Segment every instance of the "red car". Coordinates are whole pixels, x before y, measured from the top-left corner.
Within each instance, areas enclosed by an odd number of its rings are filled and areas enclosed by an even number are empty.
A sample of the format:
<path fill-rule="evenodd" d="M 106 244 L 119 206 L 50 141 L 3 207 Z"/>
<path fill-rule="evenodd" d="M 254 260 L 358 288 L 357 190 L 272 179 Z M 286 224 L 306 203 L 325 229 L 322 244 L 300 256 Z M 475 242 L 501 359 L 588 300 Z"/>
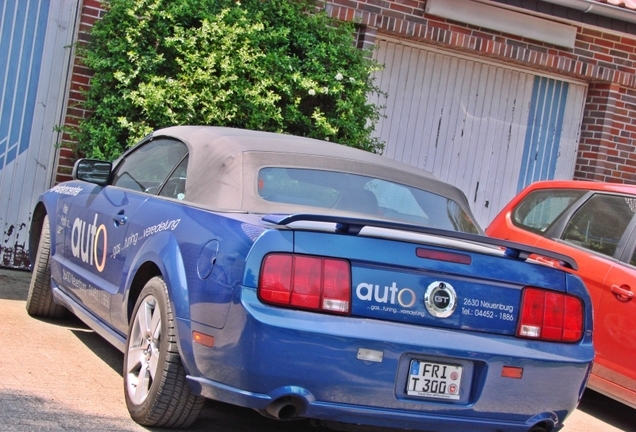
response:
<path fill-rule="evenodd" d="M 580 181 L 543 181 L 532 184 L 515 197 L 494 219 L 485 232 L 490 236 L 544 248 L 570 256 L 579 264 L 575 272 L 583 279 L 591 295 L 594 309 L 594 341 L 596 355 L 588 387 L 604 394 L 636 409 L 636 276 L 636 186 L 608 183 Z"/>

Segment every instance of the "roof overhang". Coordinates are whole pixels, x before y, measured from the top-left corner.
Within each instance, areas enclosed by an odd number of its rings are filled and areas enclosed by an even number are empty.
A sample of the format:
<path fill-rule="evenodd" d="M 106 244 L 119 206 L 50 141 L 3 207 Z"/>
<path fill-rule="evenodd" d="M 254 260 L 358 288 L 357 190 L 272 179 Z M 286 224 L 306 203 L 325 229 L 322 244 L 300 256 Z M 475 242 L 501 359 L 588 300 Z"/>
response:
<path fill-rule="evenodd" d="M 545 2 L 555 4 L 577 10 L 586 13 L 594 14 L 632 23 L 636 23 L 636 11 L 625 8 L 612 5 L 607 3 L 603 3 L 593 0 L 540 0 Z"/>
<path fill-rule="evenodd" d="M 550 20 L 503 8 L 482 1 L 450 0 L 427 0 L 425 9 L 426 13 L 451 20 L 497 31 L 570 49 L 574 49 L 577 30 L 575 26 L 557 22 Z"/>

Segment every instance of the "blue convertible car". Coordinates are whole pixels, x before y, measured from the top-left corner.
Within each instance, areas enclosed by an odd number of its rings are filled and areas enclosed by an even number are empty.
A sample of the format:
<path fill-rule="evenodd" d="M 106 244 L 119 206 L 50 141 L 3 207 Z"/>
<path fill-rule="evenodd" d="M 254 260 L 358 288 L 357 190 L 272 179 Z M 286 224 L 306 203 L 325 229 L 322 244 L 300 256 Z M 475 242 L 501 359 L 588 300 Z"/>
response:
<path fill-rule="evenodd" d="M 113 163 L 86 159 L 76 162 L 73 181 L 57 185 L 42 195 L 33 212 L 30 243 L 34 271 L 26 305 L 30 315 L 53 318 L 71 311 L 124 353 L 124 394 L 132 419 L 146 426 L 185 427 L 195 421 L 206 397 L 255 409 L 267 416 L 283 420 L 310 417 L 337 429 L 356 424 L 433 431 L 558 431 L 582 395 L 593 358 L 591 298 L 578 276 L 541 262 L 555 262 L 575 268 L 577 264 L 566 256 L 483 236 L 461 191 L 415 168 L 346 146 L 291 136 L 226 128 L 183 126 L 158 130 Z"/>

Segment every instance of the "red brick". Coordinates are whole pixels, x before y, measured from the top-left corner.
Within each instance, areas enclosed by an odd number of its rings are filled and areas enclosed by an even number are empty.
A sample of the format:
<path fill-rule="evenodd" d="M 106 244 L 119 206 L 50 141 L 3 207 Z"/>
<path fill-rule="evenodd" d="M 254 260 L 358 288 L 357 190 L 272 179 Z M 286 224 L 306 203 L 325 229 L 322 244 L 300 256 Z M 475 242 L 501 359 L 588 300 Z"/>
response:
<path fill-rule="evenodd" d="M 636 178 L 629 162 L 615 162 L 621 165 L 601 163 L 608 156 L 598 152 L 608 152 L 611 157 L 619 157 L 614 149 L 617 145 L 630 161 L 636 161 L 636 152 L 629 150 L 630 141 L 636 137 L 636 89 L 618 85 L 620 83 L 636 84 L 636 38 L 605 33 L 594 28 L 577 26 L 576 47 L 574 51 L 563 50 L 534 41 L 458 23 L 423 14 L 425 1 L 409 0 L 327 0 L 333 7 L 333 15 L 347 21 L 353 21 L 356 10 L 371 28 L 383 30 L 413 40 L 424 37 L 437 45 L 484 53 L 508 63 L 515 62 L 529 68 L 540 69 L 557 74 L 566 74 L 590 82 L 585 108 L 575 178 L 604 179 Z M 73 125 L 88 113 L 78 105 L 83 99 L 81 89 L 89 88 L 92 73 L 76 57 L 72 71 L 70 101 L 67 113 L 67 125 Z M 80 43 L 87 41 L 84 37 L 99 16 L 103 15 L 104 9 L 100 0 L 82 0 L 80 31 L 84 32 Z M 613 63 L 617 68 L 606 77 L 600 74 L 603 69 L 595 66 L 600 62 Z M 608 51 L 613 48 L 618 61 Z M 408 20 L 410 16 L 418 18 L 409 24 Z M 506 47 L 507 42 L 516 48 Z M 415 21 L 415 31 L 410 34 Z M 62 138 L 70 140 L 66 133 Z M 616 137 L 623 130 L 623 136 Z M 524 55 L 524 48 L 529 53 Z"/>
<path fill-rule="evenodd" d="M 636 39 L 632 38 L 634 37 L 626 36 L 622 36 L 619 43 L 631 46 L 636 47 Z"/>

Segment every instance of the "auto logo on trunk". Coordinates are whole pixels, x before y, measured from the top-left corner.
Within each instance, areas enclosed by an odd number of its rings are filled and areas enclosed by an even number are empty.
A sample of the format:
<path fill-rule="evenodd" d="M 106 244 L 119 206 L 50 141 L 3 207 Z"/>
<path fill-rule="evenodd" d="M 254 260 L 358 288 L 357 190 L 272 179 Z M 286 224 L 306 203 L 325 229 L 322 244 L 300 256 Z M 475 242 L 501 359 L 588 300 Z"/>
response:
<path fill-rule="evenodd" d="M 447 318 L 455 311 L 457 304 L 457 297 L 454 288 L 448 283 L 440 281 L 435 281 L 429 285 L 425 293 L 424 300 L 425 305 L 429 313 L 435 317 L 440 318 Z"/>

